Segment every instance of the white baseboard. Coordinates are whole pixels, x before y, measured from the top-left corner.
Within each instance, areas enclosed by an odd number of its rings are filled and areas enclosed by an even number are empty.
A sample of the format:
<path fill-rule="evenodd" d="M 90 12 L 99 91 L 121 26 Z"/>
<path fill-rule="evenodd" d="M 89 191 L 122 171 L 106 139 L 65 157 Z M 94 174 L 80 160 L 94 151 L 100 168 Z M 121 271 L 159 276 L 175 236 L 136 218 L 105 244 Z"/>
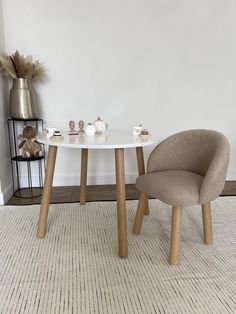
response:
<path fill-rule="evenodd" d="M 97 174 L 88 173 L 87 182 L 88 185 L 96 185 L 111 184 L 115 184 L 116 179 L 115 177 L 115 173 Z M 80 175 L 72 174 L 56 174 L 54 175 L 53 184 L 55 186 L 67 186 L 80 185 Z M 130 183 L 134 183 L 137 177 L 137 173 L 133 173 L 127 173 L 125 177 L 125 181 L 128 185 Z M 27 177 L 28 176 L 22 176 L 20 182 L 21 187 L 26 187 L 28 186 Z M 38 185 L 38 179 L 36 176 L 32 176 L 33 187 Z"/>
<path fill-rule="evenodd" d="M 10 199 L 13 194 L 13 185 L 11 182 L 4 190 L 0 192 L 0 205 L 5 205 L 9 199 Z"/>
<path fill-rule="evenodd" d="M 231 181 L 232 181 L 236 180 L 236 169 L 232 168 L 228 170 L 228 172 L 226 180 Z"/>
<path fill-rule="evenodd" d="M 116 180 L 116 178 L 115 173 L 99 174 L 93 174 L 89 173 L 87 179 L 87 184 L 90 185 L 96 185 L 111 184 L 115 184 Z M 59 175 L 55 175 L 53 183 L 56 186 L 63 186 L 80 185 L 80 176 L 78 175 L 71 175 L 57 174 Z M 129 173 L 125 175 L 125 182 L 128 184 L 134 183 L 137 177 L 137 173 Z"/>

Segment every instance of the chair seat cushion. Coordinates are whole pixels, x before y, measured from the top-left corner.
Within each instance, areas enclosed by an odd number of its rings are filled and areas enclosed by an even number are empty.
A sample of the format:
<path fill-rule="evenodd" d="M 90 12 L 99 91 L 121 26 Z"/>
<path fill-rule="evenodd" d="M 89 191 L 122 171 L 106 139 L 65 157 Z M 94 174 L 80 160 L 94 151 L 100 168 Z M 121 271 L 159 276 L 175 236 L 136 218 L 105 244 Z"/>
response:
<path fill-rule="evenodd" d="M 162 171 L 151 173 L 138 177 L 136 183 L 136 187 L 140 190 L 147 193 L 147 194 L 164 202 L 172 206 L 178 207 L 189 206 L 194 205 L 199 203 L 199 193 L 201 185 L 203 178 L 203 176 L 193 172 L 182 170 L 168 170 L 166 171 Z"/>

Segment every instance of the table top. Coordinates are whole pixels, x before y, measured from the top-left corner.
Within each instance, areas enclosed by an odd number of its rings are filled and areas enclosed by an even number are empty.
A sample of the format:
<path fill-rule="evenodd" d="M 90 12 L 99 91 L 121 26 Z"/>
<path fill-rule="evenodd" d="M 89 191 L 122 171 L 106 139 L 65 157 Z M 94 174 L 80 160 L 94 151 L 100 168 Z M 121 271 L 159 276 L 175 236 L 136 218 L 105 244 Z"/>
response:
<path fill-rule="evenodd" d="M 97 135 L 89 136 L 83 133 L 78 135 L 69 135 L 67 131 L 61 131 L 62 137 L 54 137 L 48 138 L 41 133 L 37 134 L 37 141 L 42 144 L 55 146 L 62 147 L 79 148 L 96 149 L 108 149 L 123 148 L 142 147 L 151 145 L 158 142 L 157 138 L 155 141 L 150 135 L 147 137 L 133 136 L 132 131 L 122 130 L 107 130 L 105 134 L 101 135 Z"/>

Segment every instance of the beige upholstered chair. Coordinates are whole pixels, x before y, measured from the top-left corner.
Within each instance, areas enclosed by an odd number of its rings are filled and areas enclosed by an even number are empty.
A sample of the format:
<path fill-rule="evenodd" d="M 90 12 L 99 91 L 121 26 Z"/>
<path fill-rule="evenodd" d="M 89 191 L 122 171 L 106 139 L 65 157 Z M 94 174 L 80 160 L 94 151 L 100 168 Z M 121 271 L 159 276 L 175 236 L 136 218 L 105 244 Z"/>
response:
<path fill-rule="evenodd" d="M 202 212 L 204 236 L 204 240 L 205 244 L 212 244 L 212 236 L 211 211 L 210 202 L 219 196 L 224 186 L 228 166 L 230 150 L 229 143 L 226 137 L 221 133 L 211 130 L 188 130 L 171 136 L 155 147 L 148 160 L 147 167 L 147 174 L 137 177 L 136 186 L 141 192 L 137 211 L 133 228 L 133 233 L 138 234 L 140 233 L 141 226 L 148 195 L 158 199 L 172 206 L 172 225 L 170 247 L 170 264 L 174 265 L 178 263 L 179 259 L 182 208 L 197 204 L 202 205 Z"/>

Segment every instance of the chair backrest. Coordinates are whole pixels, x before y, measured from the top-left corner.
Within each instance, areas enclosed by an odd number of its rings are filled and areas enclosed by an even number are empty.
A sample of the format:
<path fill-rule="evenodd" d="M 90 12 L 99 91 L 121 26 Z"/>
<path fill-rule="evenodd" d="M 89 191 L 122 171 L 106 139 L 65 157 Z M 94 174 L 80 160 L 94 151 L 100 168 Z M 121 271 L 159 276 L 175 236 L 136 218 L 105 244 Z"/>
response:
<path fill-rule="evenodd" d="M 219 196 L 224 186 L 226 176 L 228 167 L 230 152 L 230 147 L 227 138 L 222 134 L 216 131 L 210 130 L 187 130 L 171 136 L 156 146 L 156 147 L 152 152 L 148 160 L 147 169 L 147 173 L 168 170 L 185 170 L 194 172 L 204 176 L 199 193 L 199 205 L 213 200 Z"/>
<path fill-rule="evenodd" d="M 147 173 L 168 170 L 183 170 L 195 172 L 205 177 L 203 181 L 200 193 L 200 202 L 204 202 L 209 201 L 215 198 L 219 195 L 223 188 L 227 172 L 230 152 L 230 147 L 227 138 L 222 134 L 213 130 L 195 129 L 197 130 L 188 130 L 173 135 L 169 137 L 156 146 L 149 157 L 147 165 Z"/>
<path fill-rule="evenodd" d="M 185 170 L 194 172 L 204 176 L 206 173 L 216 153 L 227 150 L 229 146 L 228 141 L 224 135 L 216 131 L 200 129 L 188 130 L 173 135 L 169 137 L 156 146 L 152 152 L 148 160 L 147 173 L 166 170 Z"/>

